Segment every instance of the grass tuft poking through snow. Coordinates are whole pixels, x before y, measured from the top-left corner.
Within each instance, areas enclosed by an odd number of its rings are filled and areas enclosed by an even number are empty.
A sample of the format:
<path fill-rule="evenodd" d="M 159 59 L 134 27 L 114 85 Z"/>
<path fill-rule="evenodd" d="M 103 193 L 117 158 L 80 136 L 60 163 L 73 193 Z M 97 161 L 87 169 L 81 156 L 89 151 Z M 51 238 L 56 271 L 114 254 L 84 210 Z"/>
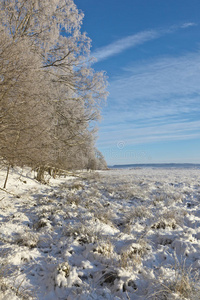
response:
<path fill-rule="evenodd" d="M 186 299 L 195 300 L 200 299 L 199 272 L 194 272 L 191 267 L 186 267 L 185 262 L 187 261 L 179 262 L 176 253 L 175 256 L 175 260 L 174 265 L 171 266 L 171 275 L 167 274 L 164 276 L 158 276 L 158 280 L 155 286 L 156 291 L 148 299 Z"/>

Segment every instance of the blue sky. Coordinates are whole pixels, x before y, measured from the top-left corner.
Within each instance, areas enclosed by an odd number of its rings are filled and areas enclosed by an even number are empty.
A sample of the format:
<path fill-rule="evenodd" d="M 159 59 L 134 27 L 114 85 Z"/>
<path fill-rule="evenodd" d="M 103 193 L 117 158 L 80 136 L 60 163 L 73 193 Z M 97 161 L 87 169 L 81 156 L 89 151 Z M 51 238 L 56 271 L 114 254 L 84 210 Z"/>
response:
<path fill-rule="evenodd" d="M 187 162 L 200 163 L 200 0 L 194 0 L 75 0 L 77 7 L 83 11 L 85 15 L 82 30 L 87 32 L 92 41 L 92 56 L 96 57 L 97 61 L 93 66 L 95 70 L 105 70 L 108 76 L 108 87 L 109 95 L 106 106 L 102 110 L 102 120 L 99 126 L 99 135 L 97 146 L 104 156 L 108 164 L 147 163 L 182 163 Z"/>

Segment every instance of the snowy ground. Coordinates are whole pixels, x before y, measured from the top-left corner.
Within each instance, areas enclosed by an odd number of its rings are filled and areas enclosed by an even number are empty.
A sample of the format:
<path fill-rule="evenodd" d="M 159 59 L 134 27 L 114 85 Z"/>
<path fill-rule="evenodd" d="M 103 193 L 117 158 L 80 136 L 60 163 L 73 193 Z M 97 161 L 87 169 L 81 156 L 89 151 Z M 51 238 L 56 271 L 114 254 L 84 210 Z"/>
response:
<path fill-rule="evenodd" d="M 112 170 L 95 173 L 77 173 L 79 177 L 69 177 L 57 179 L 51 179 L 48 185 L 41 185 L 33 179 L 33 174 L 27 170 L 20 175 L 20 169 L 13 170 L 8 180 L 7 189 L 11 194 L 0 191 L 0 299 L 5 300 L 29 299 L 50 300 L 122 299 L 127 300 L 152 299 L 157 300 L 180 299 L 199 300 L 200 296 L 199 272 L 200 268 L 200 170 L 185 169 L 145 169 Z M 0 179 L 2 183 L 5 176 L 5 170 L 0 170 Z"/>

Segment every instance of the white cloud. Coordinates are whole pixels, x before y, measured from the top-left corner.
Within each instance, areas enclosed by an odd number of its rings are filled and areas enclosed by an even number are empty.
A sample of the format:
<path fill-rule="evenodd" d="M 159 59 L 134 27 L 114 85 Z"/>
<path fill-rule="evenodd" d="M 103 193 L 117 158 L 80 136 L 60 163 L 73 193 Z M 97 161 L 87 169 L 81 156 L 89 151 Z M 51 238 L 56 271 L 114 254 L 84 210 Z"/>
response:
<path fill-rule="evenodd" d="M 165 57 L 152 61 L 144 61 L 141 65 L 135 64 L 124 69 L 122 73 L 110 82 L 110 95 L 108 99 L 108 105 L 104 111 L 104 119 L 101 125 L 99 146 L 103 147 L 111 147 L 116 144 L 116 141 L 125 141 L 126 145 L 131 145 L 163 141 L 182 140 L 187 140 L 196 138 L 200 138 L 200 120 L 199 122 L 200 110 L 200 53 L 198 52 L 178 57 Z"/>
<path fill-rule="evenodd" d="M 166 29 L 150 30 L 143 31 L 133 35 L 125 37 L 114 42 L 106 46 L 98 48 L 97 50 L 92 53 L 92 56 L 96 58 L 98 60 L 96 61 L 101 61 L 120 53 L 126 50 L 127 49 L 132 48 L 145 43 L 146 42 L 156 39 L 167 34 L 173 33 L 174 32 L 182 28 L 182 29 L 197 25 L 197 24 L 190 22 L 177 26 L 172 26 Z"/>
<path fill-rule="evenodd" d="M 187 22 L 189 23 L 185 23 L 180 27 L 182 28 L 186 28 L 190 27 L 197 26 L 197 24 L 192 22 Z"/>
<path fill-rule="evenodd" d="M 103 147 L 107 147 L 117 145 L 117 141 L 123 141 L 125 145 L 129 146 L 144 143 L 148 143 L 164 141 L 183 140 L 187 139 L 200 138 L 200 121 L 188 121 L 183 122 L 183 121 L 171 123 L 160 124 L 159 122 L 153 124 L 151 123 L 145 125 L 147 126 L 143 126 L 137 125 L 139 126 L 132 125 L 131 127 L 126 125 L 121 125 L 118 127 L 108 126 L 101 129 L 100 133 L 103 137 L 101 143 L 97 146 Z"/>
<path fill-rule="evenodd" d="M 154 30 L 149 30 L 151 31 L 145 31 L 123 38 L 104 47 L 102 47 L 98 49 L 94 52 L 91 54 L 99 61 L 100 61 L 117 54 L 122 52 L 127 49 L 144 43 L 151 40 L 158 38 L 160 35 L 160 33 Z"/>
<path fill-rule="evenodd" d="M 200 92 L 200 83 L 199 79 L 200 69 L 200 52 L 193 54 L 189 54 L 179 57 L 169 57 L 161 58 L 152 62 L 144 62 L 140 65 L 133 65 L 125 68 L 121 75 L 113 79 L 110 83 L 110 97 L 119 103 L 117 104 L 123 103 L 123 108 L 125 104 L 129 106 L 131 105 L 139 107 L 141 105 L 148 104 L 151 100 L 151 105 L 156 106 L 158 110 L 162 105 L 166 109 L 172 104 L 179 104 L 183 107 L 191 102 L 196 102 L 196 96 L 199 100 Z M 166 107 L 166 101 L 169 102 Z"/>

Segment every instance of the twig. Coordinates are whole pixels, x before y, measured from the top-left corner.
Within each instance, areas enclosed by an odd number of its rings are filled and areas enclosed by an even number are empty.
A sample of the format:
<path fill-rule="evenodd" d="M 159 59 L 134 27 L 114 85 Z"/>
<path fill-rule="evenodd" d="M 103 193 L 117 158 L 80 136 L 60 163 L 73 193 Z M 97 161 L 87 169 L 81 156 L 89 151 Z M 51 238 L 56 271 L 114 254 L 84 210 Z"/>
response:
<path fill-rule="evenodd" d="M 20 198 L 20 196 L 11 192 L 8 191 L 3 188 L 0 188 L 0 190 L 1 190 L 5 192 L 18 198 Z M 2 199 L 1 198 L 1 200 L 2 200 Z"/>
<path fill-rule="evenodd" d="M 130 300 L 130 298 L 127 291 L 126 290 L 126 295 L 128 299 L 129 300 Z"/>

